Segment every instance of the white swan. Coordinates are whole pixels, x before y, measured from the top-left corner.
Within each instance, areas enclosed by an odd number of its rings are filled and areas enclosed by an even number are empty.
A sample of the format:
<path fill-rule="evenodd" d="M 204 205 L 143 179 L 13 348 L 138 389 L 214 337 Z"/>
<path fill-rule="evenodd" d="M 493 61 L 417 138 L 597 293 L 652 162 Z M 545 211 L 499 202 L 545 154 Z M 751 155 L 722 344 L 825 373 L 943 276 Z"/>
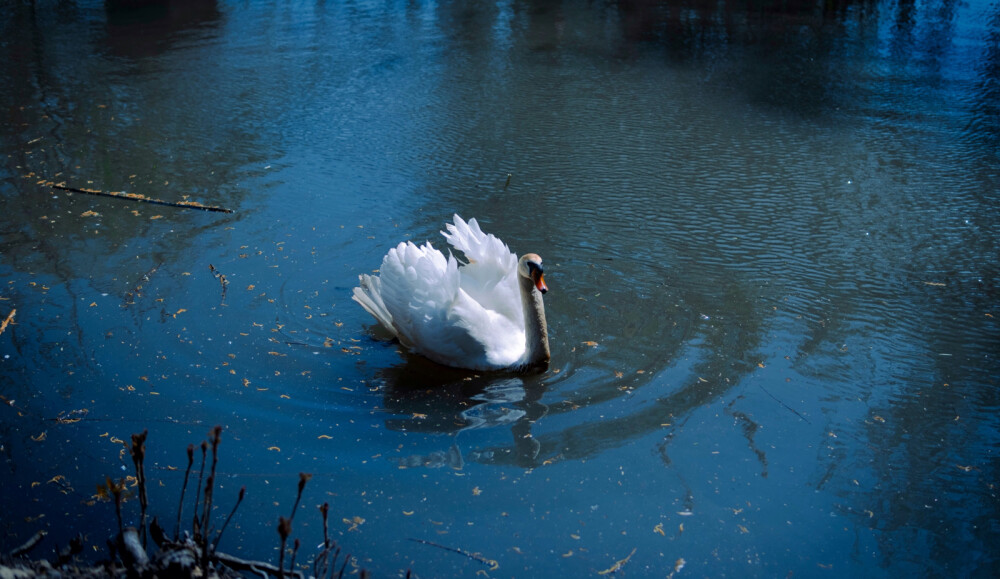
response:
<path fill-rule="evenodd" d="M 428 242 L 419 247 L 408 240 L 389 250 L 382 263 L 378 277 L 360 274 L 360 287 L 353 289 L 353 298 L 406 347 L 440 364 L 475 370 L 520 370 L 548 364 L 550 354 L 542 294 L 546 292 L 541 259 L 537 254 L 526 254 L 519 260 L 500 239 L 482 231 L 475 218 L 466 222 L 455 214 L 453 224 L 447 224 L 442 234 L 453 247 L 463 253 L 468 261 L 460 266 L 453 254 L 446 257 Z"/>

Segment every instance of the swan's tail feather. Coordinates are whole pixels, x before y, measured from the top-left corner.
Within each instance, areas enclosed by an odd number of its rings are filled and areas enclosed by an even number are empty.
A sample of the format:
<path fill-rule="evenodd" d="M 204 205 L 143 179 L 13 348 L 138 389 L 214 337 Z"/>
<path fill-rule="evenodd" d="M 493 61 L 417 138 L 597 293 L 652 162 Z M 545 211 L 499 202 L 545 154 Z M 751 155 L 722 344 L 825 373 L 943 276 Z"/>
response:
<path fill-rule="evenodd" d="M 398 333 L 393 322 L 392 316 L 388 311 L 381 297 L 381 282 L 380 278 L 363 274 L 359 276 L 360 286 L 353 289 L 352 299 L 358 303 L 377 320 L 379 324 L 398 338 Z"/>

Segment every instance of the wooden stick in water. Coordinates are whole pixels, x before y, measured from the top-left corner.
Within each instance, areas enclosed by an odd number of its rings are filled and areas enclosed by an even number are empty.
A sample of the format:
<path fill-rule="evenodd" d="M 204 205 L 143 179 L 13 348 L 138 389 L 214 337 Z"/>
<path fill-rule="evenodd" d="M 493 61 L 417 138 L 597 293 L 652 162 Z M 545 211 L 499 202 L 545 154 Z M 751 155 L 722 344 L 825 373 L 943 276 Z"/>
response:
<path fill-rule="evenodd" d="M 217 206 L 206 205 L 192 201 L 186 201 L 174 202 L 147 197 L 140 194 L 120 192 L 107 192 L 98 190 L 77 188 L 50 182 L 42 183 L 54 189 L 75 193 L 118 198 L 154 204 L 184 208 L 198 209 L 208 211 L 228 213 L 234 213 L 234 210 Z"/>

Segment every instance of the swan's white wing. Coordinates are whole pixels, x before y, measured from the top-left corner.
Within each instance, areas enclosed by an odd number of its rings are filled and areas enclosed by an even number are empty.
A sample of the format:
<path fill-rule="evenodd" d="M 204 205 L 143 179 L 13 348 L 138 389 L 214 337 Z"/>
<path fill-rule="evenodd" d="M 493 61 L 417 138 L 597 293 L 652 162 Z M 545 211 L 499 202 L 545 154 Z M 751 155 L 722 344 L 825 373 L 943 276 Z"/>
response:
<path fill-rule="evenodd" d="M 517 280 L 517 257 L 495 236 L 483 233 L 474 218 L 467 223 L 456 215 L 445 236 L 452 245 L 464 253 L 470 262 L 460 267 L 454 256 L 446 257 L 429 243 L 419 246 L 405 241 L 389 251 L 383 260 L 379 277 L 361 275 L 361 287 L 354 289 L 354 298 L 384 326 L 396 335 L 402 344 L 414 352 L 446 365 L 483 370 L 504 369 L 519 363 L 525 351 L 525 327 L 519 286 Z"/>
<path fill-rule="evenodd" d="M 460 269 L 460 287 L 468 293 L 470 297 L 488 310 L 492 310 L 501 316 L 510 320 L 523 331 L 523 312 L 517 280 L 517 258 L 502 241 L 493 235 L 484 233 L 474 217 L 466 223 L 459 215 L 454 215 L 452 224 L 448 224 L 442 234 L 453 247 L 463 252 L 469 262 Z"/>
<path fill-rule="evenodd" d="M 394 329 L 401 342 L 414 352 L 446 365 L 480 369 L 494 369 L 508 366 L 512 348 L 507 342 L 519 345 L 521 351 L 513 359 L 523 353 L 524 335 L 522 329 L 519 337 L 510 335 L 511 323 L 494 312 L 490 312 L 461 289 L 458 264 L 454 257 L 446 257 L 429 243 L 419 247 L 410 242 L 404 242 L 389 251 L 383 261 L 380 273 L 380 296 L 386 310 L 391 316 Z"/>

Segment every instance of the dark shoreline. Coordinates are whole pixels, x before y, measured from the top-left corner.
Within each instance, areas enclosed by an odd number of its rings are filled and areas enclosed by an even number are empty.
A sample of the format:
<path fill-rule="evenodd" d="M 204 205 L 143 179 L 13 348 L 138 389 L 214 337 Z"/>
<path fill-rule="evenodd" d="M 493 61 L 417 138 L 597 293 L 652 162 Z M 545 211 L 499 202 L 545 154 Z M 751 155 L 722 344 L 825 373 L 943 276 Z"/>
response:
<path fill-rule="evenodd" d="M 195 461 L 195 444 L 187 447 L 188 462 L 180 495 L 174 534 L 171 538 L 155 517 L 147 521 L 148 508 L 144 462 L 147 431 L 132 435 L 129 449 L 135 468 L 135 494 L 131 495 L 124 478 L 116 481 L 109 478 L 99 488 L 99 495 L 115 505 L 119 532 L 106 542 L 110 555 L 105 559 L 88 563 L 78 557 L 84 550 L 84 534 L 79 534 L 55 554 L 54 560 L 29 558 L 30 553 L 43 544 L 48 533 L 42 529 L 16 548 L 0 554 L 0 579 L 71 578 L 196 578 L 228 579 L 248 576 L 305 579 L 339 579 L 346 575 L 370 576 L 349 554 L 345 554 L 329 536 L 328 527 L 329 503 L 319 507 L 323 522 L 324 541 L 308 564 L 295 569 L 301 543 L 297 538 L 289 545 L 293 523 L 305 486 L 312 475 L 300 473 L 296 499 L 289 518 L 279 517 L 277 528 L 281 546 L 278 565 L 263 561 L 242 559 L 216 550 L 224 531 L 236 513 L 246 493 L 246 486 L 240 489 L 236 503 L 219 529 L 211 516 L 222 427 L 217 425 L 209 433 L 207 440 L 201 442 L 201 462 L 198 470 L 190 529 L 181 531 L 185 496 Z M 139 502 L 139 527 L 122 525 L 122 509 L 126 502 L 133 503 Z"/>

